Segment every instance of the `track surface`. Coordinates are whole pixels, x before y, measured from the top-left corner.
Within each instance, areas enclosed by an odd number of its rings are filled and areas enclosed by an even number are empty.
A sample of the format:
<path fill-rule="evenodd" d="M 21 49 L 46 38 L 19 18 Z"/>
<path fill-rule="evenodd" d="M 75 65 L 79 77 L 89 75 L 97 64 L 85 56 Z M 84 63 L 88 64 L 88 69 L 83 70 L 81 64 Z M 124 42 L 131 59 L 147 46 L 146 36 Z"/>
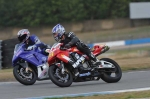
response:
<path fill-rule="evenodd" d="M 72 94 L 84 93 L 93 92 L 111 91 L 116 90 L 132 89 L 137 88 L 143 88 L 150 87 L 150 70 L 146 70 L 148 71 L 139 71 L 129 72 L 123 73 L 122 79 L 117 83 L 105 83 L 105 82 L 101 80 L 97 81 L 93 81 L 78 83 L 73 83 L 70 87 L 66 88 L 62 88 L 58 87 L 51 82 L 50 80 L 37 82 L 33 85 L 29 86 L 25 86 L 17 82 L 8 82 L 0 83 L 0 99 L 8 99 L 25 98 L 31 97 L 48 96 L 55 95 Z"/>

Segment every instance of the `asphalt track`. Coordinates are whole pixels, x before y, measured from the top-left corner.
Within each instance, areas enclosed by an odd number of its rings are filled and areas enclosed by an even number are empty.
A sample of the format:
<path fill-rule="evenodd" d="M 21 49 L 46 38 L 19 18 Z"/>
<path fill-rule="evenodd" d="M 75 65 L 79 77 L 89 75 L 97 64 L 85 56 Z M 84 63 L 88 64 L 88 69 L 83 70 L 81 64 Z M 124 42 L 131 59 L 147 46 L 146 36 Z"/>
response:
<path fill-rule="evenodd" d="M 107 91 L 120 90 L 130 89 L 141 88 L 145 88 L 150 87 L 150 70 L 145 70 L 147 71 L 138 71 L 128 72 L 124 72 L 121 80 L 117 83 L 107 83 L 101 80 L 101 79 L 98 81 L 93 81 L 78 83 L 73 83 L 70 87 L 64 88 L 57 87 L 57 86 L 53 84 L 50 80 L 43 81 L 39 81 L 34 84 L 35 85 L 27 86 L 23 85 L 18 82 L 0 82 L 0 99 L 13 99 L 24 98 L 35 97 L 48 96 L 57 95 L 74 94 L 82 93 L 99 92 Z"/>

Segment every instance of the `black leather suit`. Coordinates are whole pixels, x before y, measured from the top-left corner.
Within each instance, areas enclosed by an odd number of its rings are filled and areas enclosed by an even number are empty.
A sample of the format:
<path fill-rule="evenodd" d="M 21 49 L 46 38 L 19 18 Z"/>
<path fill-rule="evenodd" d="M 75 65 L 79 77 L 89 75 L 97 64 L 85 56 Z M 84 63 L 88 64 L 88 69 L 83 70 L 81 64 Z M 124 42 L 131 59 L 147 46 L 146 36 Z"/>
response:
<path fill-rule="evenodd" d="M 96 61 L 96 57 L 92 54 L 89 47 L 81 41 L 79 39 L 73 32 L 68 32 L 70 33 L 66 33 L 64 34 L 65 38 L 65 39 L 60 41 L 61 44 L 62 42 L 64 47 L 66 44 L 70 44 L 70 46 L 77 46 L 78 50 L 79 50 L 83 53 L 87 55 L 91 60 Z"/>

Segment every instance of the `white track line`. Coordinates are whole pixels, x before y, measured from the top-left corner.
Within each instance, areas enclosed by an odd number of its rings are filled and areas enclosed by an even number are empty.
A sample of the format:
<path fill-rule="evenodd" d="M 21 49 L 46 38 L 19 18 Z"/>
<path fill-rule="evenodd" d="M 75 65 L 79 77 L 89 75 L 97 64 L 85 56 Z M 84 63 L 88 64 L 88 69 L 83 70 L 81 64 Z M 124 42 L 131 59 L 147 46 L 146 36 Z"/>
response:
<path fill-rule="evenodd" d="M 12 84 L 17 83 L 19 82 L 0 82 L 0 85 Z"/>
<path fill-rule="evenodd" d="M 146 72 L 150 72 L 149 70 L 143 71 L 145 70 L 141 71 L 135 71 L 123 72 L 124 73 L 133 73 L 142 72 L 140 73 Z"/>
<path fill-rule="evenodd" d="M 98 95 L 111 94 L 119 93 L 128 92 L 141 91 L 143 91 L 150 90 L 150 86 L 149 88 L 141 88 L 133 89 L 119 90 L 111 91 L 97 92 L 92 92 L 86 93 L 72 94 L 59 95 L 47 96 L 36 97 L 22 98 L 17 98 L 20 99 L 38 99 L 51 98 L 58 98 L 67 97 L 71 97 L 84 96 L 89 96 Z"/>

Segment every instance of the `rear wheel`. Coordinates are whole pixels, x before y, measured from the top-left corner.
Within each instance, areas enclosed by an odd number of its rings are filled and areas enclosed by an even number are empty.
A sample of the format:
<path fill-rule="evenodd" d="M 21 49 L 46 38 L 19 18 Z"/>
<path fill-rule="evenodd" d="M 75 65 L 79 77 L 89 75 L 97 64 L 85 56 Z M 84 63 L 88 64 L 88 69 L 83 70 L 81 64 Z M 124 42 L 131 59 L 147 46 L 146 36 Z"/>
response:
<path fill-rule="evenodd" d="M 67 68 L 65 68 L 65 72 L 66 73 L 62 74 L 60 69 L 56 66 L 55 65 L 51 65 L 49 68 L 49 76 L 52 82 L 58 86 L 61 87 L 68 87 L 72 84 L 73 80 L 72 74 L 70 72 Z"/>
<path fill-rule="evenodd" d="M 21 84 L 26 85 L 32 85 L 36 82 L 37 76 L 35 72 L 31 67 L 28 71 L 27 73 L 25 70 L 26 69 L 21 66 L 18 65 L 14 67 L 13 70 L 13 74 L 17 81 L 19 81 Z"/>
<path fill-rule="evenodd" d="M 108 83 L 112 83 L 117 82 L 121 79 L 122 75 L 122 71 L 120 67 L 114 60 L 107 58 L 101 58 L 103 59 L 99 59 L 110 63 L 114 66 L 114 69 L 109 70 L 108 68 L 106 71 L 106 72 L 104 72 L 101 78 L 102 80 Z M 107 71 L 107 70 L 108 70 L 109 71 Z"/>

